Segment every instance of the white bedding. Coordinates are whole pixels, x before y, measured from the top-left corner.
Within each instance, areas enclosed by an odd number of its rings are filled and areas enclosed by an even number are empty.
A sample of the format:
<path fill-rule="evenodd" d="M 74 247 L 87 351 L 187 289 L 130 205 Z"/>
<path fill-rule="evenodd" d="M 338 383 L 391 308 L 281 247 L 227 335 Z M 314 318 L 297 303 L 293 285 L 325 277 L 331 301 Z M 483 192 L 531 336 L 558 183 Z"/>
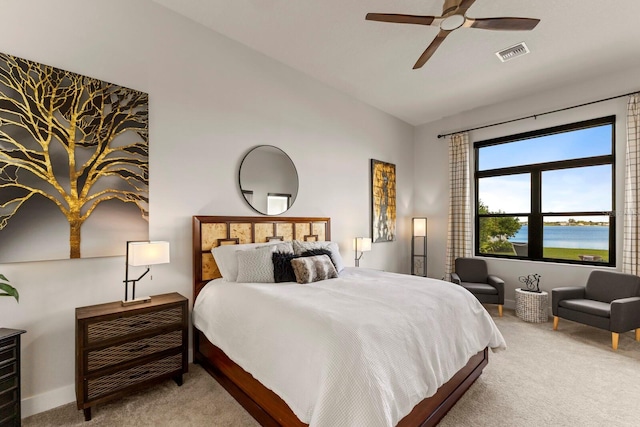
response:
<path fill-rule="evenodd" d="M 292 283 L 232 283 L 219 279 L 209 282 L 200 293 L 194 305 L 193 316 L 194 325 L 230 358 L 285 401 L 300 420 L 314 427 L 355 426 L 395 426 L 418 402 L 431 395 L 465 365 L 470 357 L 488 346 L 494 349 L 506 348 L 504 339 L 487 312 L 473 295 L 460 286 L 439 280 L 354 268 L 345 268 L 339 278 L 303 285 Z"/>

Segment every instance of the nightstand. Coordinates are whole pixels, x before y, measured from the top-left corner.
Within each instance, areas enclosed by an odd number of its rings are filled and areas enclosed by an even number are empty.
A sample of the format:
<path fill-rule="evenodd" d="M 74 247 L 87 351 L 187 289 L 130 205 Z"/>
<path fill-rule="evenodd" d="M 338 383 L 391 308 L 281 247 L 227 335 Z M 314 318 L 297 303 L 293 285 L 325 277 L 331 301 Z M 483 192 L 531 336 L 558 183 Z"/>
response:
<path fill-rule="evenodd" d="M 83 409 L 86 422 L 91 419 L 91 408 L 95 405 L 119 398 L 170 378 L 174 379 L 179 386 L 182 384 L 182 375 L 188 371 L 188 299 L 177 293 L 152 296 L 150 302 L 122 307 L 121 301 L 91 306 L 76 308 L 76 396 L 78 409 Z"/>
<path fill-rule="evenodd" d="M 27 331 L 2 328 L 0 328 L 0 426 L 21 426 L 20 389 L 20 336 Z"/>

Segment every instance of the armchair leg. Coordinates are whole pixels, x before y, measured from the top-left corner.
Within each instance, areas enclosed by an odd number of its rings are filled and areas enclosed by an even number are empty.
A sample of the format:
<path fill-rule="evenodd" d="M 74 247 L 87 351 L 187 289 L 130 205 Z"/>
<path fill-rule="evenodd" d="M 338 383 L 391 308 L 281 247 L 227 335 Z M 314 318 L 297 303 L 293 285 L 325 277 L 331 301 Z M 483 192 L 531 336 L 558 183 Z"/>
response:
<path fill-rule="evenodd" d="M 639 328 L 635 330 L 635 337 L 636 341 L 640 341 L 640 328 Z"/>
<path fill-rule="evenodd" d="M 558 328 L 559 318 L 558 316 L 554 316 L 553 325 L 553 330 L 557 330 Z"/>
<path fill-rule="evenodd" d="M 499 317 L 503 317 L 503 305 L 499 304 L 501 305 L 498 305 L 498 309 Z"/>
<path fill-rule="evenodd" d="M 618 346 L 619 338 L 619 333 L 612 332 L 612 346 L 613 350 L 617 350 Z"/>

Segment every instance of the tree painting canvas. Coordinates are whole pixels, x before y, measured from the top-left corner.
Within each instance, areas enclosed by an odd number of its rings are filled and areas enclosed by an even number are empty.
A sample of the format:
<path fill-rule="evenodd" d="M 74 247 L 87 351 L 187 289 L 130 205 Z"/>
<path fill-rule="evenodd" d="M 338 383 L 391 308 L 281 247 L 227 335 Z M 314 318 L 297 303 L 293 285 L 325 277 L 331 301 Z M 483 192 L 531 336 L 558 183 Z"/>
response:
<path fill-rule="evenodd" d="M 9 55 L 0 53 L 0 242 L 0 263 L 26 261 L 124 255 L 126 240 L 148 240 L 148 94 L 121 86 Z"/>
<path fill-rule="evenodd" d="M 372 195 L 372 242 L 381 242 L 394 241 L 396 234 L 396 176 L 395 165 L 393 164 L 371 159 Z"/>

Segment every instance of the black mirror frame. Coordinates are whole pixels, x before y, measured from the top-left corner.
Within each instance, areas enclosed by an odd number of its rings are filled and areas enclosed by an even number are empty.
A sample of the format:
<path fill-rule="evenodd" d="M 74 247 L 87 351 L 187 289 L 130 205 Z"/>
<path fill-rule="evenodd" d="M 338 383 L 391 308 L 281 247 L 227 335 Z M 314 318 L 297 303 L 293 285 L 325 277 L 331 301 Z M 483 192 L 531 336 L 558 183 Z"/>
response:
<path fill-rule="evenodd" d="M 264 144 L 255 146 L 249 149 L 243 157 L 238 169 L 238 186 L 244 200 L 254 211 L 262 215 L 269 216 L 275 216 L 280 215 L 288 211 L 294 204 L 299 191 L 299 177 L 296 166 L 290 156 L 283 150 L 273 145 Z M 263 147 L 267 147 L 275 149 L 281 152 L 289 161 L 295 174 L 296 184 L 295 193 L 291 195 L 290 203 L 286 210 L 277 214 L 269 214 L 265 212 L 262 212 L 255 207 L 247 198 L 245 193 L 250 192 L 253 196 L 253 191 L 243 189 L 241 179 L 242 168 L 248 156 L 256 150 Z"/>

